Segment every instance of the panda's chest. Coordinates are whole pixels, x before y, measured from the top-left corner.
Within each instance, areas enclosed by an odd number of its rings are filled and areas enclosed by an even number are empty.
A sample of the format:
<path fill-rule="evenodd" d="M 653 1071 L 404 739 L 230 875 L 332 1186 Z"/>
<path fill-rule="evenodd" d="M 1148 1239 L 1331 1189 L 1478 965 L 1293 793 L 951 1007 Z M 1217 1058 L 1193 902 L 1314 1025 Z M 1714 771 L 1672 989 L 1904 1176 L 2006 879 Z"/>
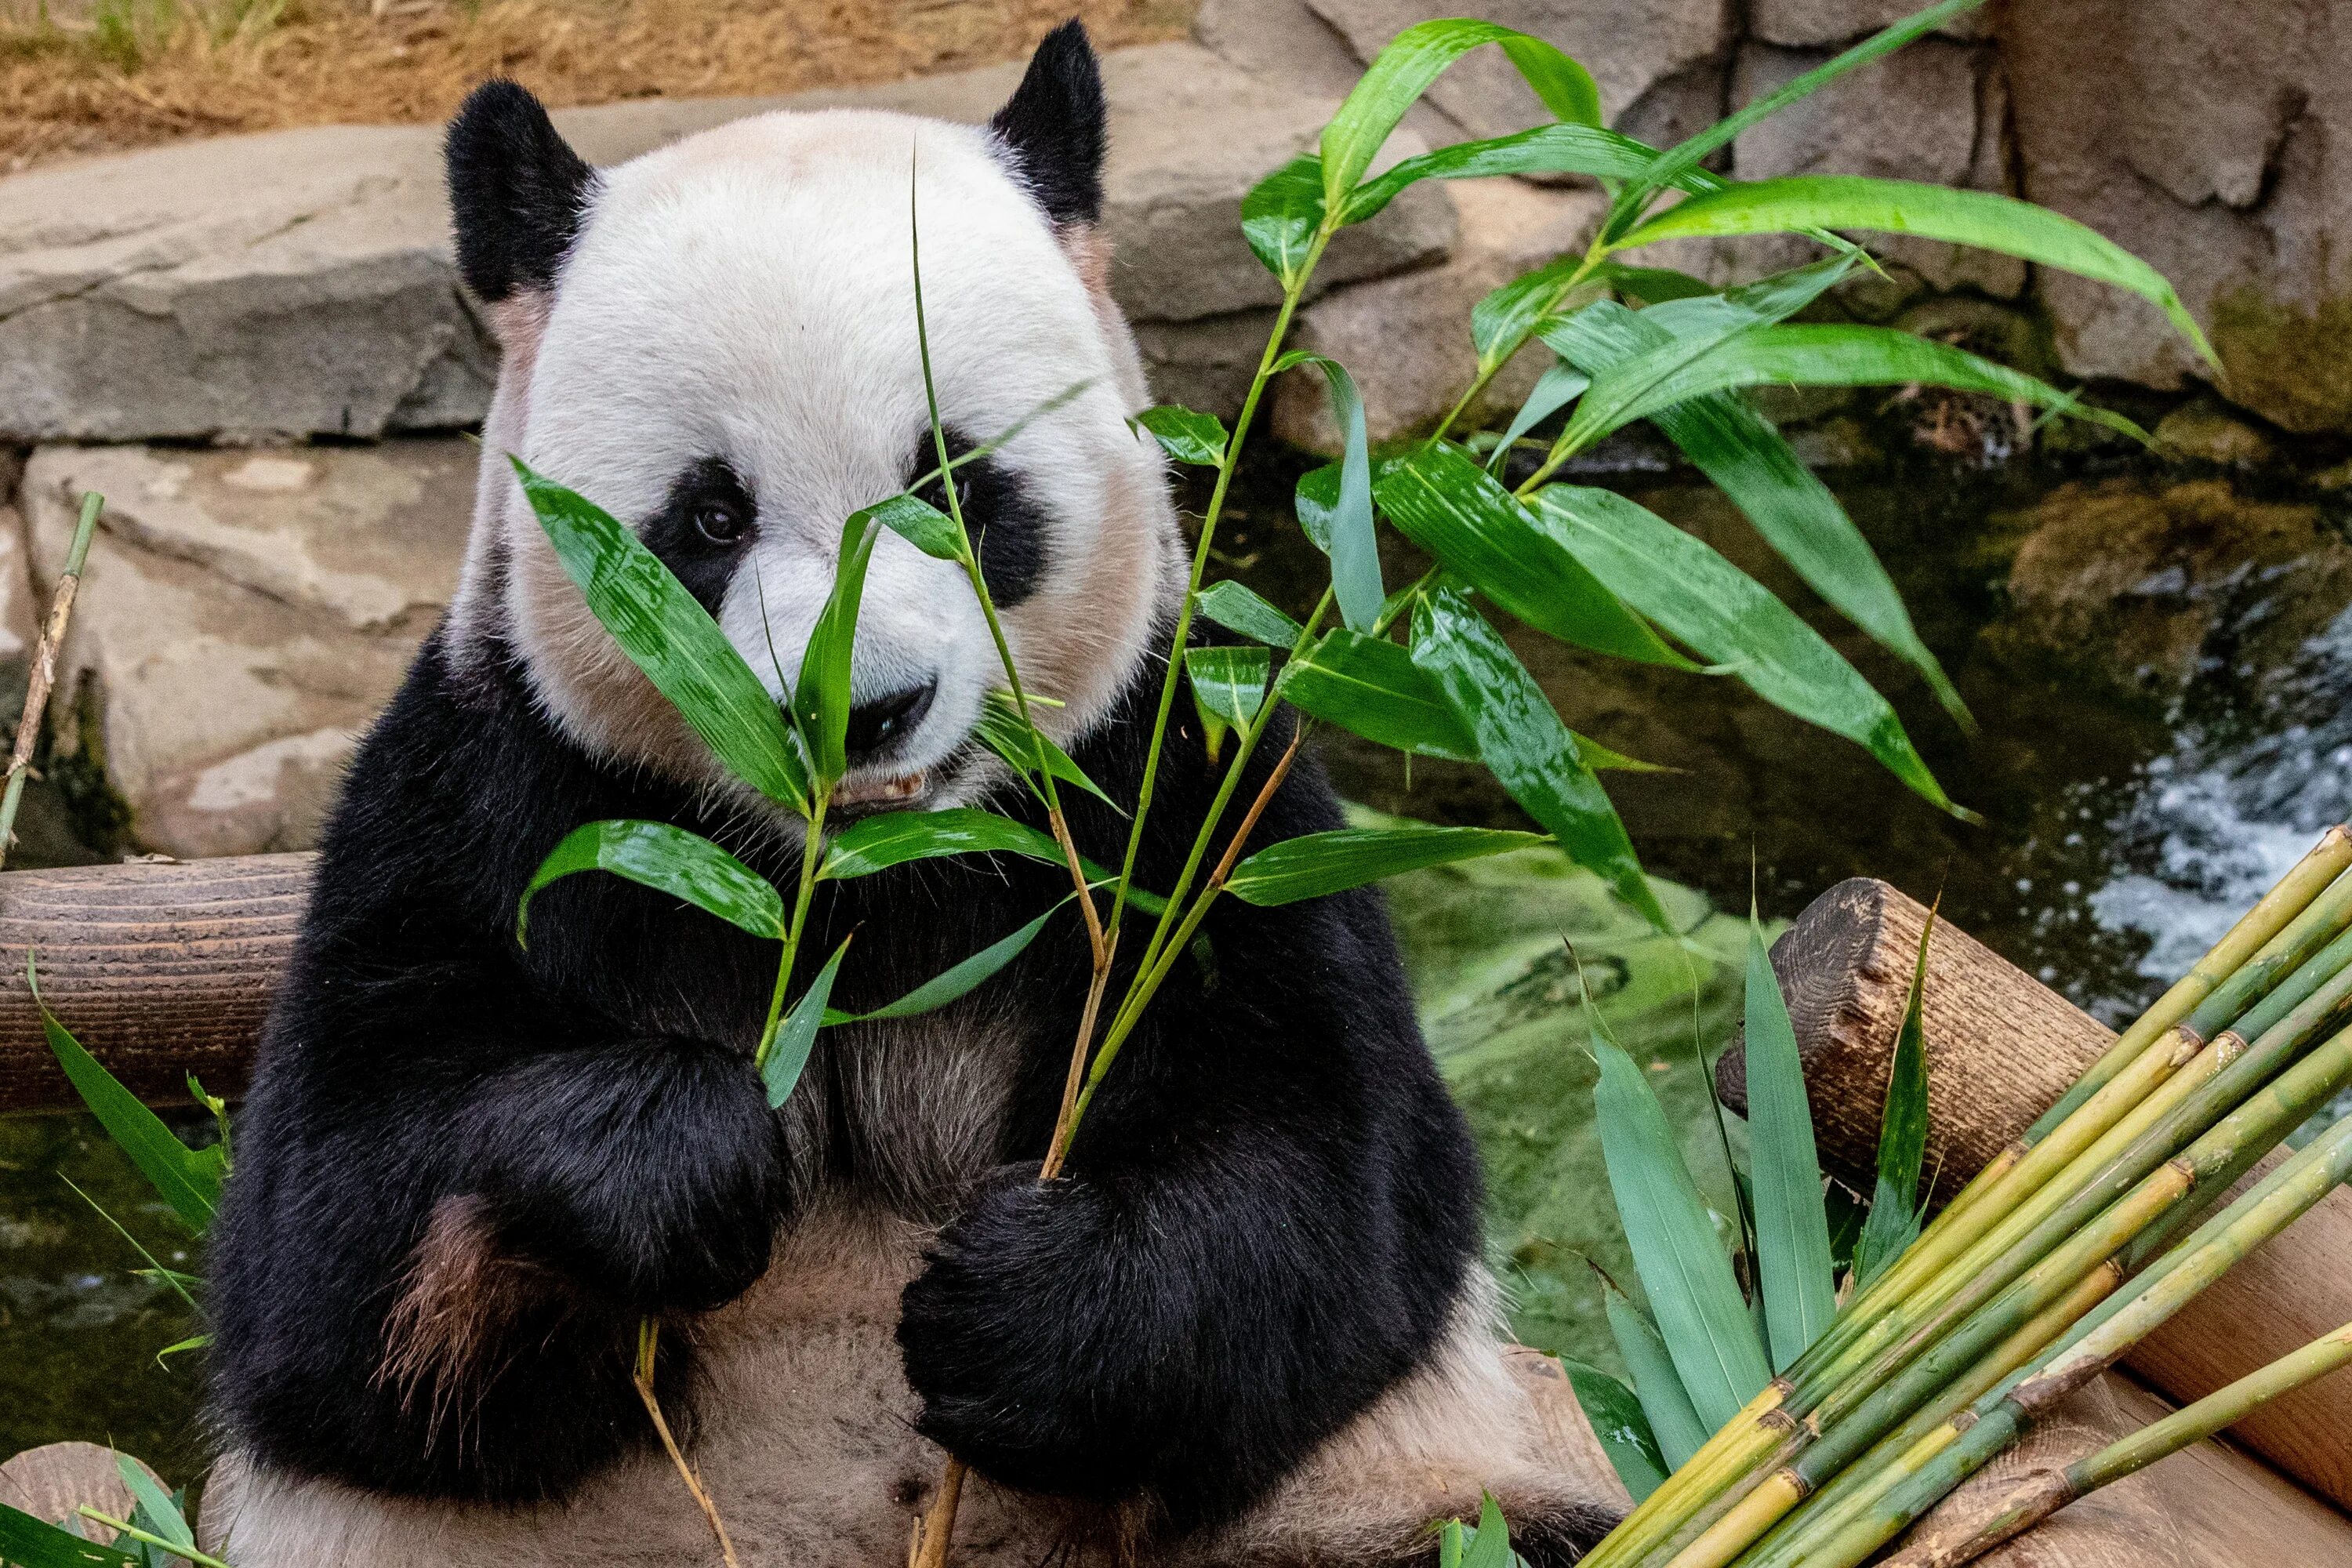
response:
<path fill-rule="evenodd" d="M 822 1032 L 784 1110 L 797 1190 L 811 1199 L 822 1194 L 856 1195 L 910 1219 L 937 1222 L 951 1213 L 972 1184 L 1003 1159 L 1005 1125 L 1020 1069 L 1024 1030 L 1002 1010 L 961 1007 L 911 1018 L 839 1026 Z"/>

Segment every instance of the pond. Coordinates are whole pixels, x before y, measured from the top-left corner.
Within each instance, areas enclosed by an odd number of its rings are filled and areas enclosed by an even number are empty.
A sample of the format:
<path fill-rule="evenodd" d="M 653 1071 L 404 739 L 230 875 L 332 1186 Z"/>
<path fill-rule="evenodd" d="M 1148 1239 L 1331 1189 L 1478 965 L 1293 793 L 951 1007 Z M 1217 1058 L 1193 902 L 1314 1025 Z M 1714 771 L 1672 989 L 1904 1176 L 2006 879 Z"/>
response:
<path fill-rule="evenodd" d="M 2112 1023 L 2136 1012 L 2352 802 L 2352 546 L 2321 459 L 2237 476 L 2090 455 L 1977 467 L 1913 453 L 1829 476 L 1891 570 L 1981 728 L 1966 736 L 1897 665 L 1822 608 L 1718 500 L 1640 447 L 1616 447 L 1586 481 L 1611 483 L 1699 534 L 1793 601 L 1890 695 L 1939 779 L 1985 821 L 1965 825 L 1912 796 L 1857 749 L 1771 711 L 1732 680 L 1630 668 L 1514 637 L 1570 723 L 1616 749 L 1679 771 L 1611 779 L 1647 866 L 1728 910 L 1744 910 L 1752 885 L 1767 918 L 1787 918 L 1843 877 L 1878 875 L 1925 899 L 1941 892 L 1947 915 Z M 1621 1267 L 1613 1226 L 1593 1216 L 1587 1064 L 1571 1048 L 1576 978 L 1561 966 L 1554 932 L 1574 933 L 1616 1022 L 1680 1108 L 1695 1167 L 1714 1158 L 1686 1070 L 1693 1031 L 1718 1047 L 1736 1010 L 1738 923 L 1713 921 L 1705 942 L 1722 961 L 1691 997 L 1656 993 L 1657 965 L 1638 963 L 1639 935 L 1549 869 L 1500 868 L 1488 879 L 1426 876 L 1391 889 L 1434 1040 L 1474 1119 L 1517 1231 L 1497 1235 L 1498 1260 L 1521 1296 L 1520 1332 L 1613 1363 L 1595 1327 L 1582 1258 Z M 63 1436 L 119 1442 L 178 1482 L 200 1471 L 195 1357 L 155 1357 L 191 1330 L 169 1286 L 131 1274 L 140 1259 L 60 1177 L 78 1183 L 169 1267 L 186 1267 L 187 1242 L 83 1118 L 0 1120 L 0 1454 Z M 1523 825 L 1514 806 L 1472 768 L 1399 759 L 1339 737 L 1323 749 L 1342 792 L 1380 810 L 1444 821 Z M 1288 608 L 1304 610 L 1318 563 L 1286 520 L 1297 460 L 1271 458 L 1246 472 L 1220 547 L 1224 566 Z M 1392 584 L 1420 568 L 1402 549 L 1385 563 Z"/>

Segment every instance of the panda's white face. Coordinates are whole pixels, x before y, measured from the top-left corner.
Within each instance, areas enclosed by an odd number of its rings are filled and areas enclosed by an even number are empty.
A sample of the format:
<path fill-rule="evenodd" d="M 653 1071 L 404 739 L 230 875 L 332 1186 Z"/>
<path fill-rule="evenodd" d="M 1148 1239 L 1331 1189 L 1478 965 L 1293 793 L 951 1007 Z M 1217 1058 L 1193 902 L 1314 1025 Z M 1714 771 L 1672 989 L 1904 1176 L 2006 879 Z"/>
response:
<path fill-rule="evenodd" d="M 504 542 L 494 592 L 543 703 L 577 738 L 604 755 L 709 784 L 714 763 L 587 612 L 499 458 L 507 449 L 632 524 L 712 612 L 738 652 L 781 700 L 832 586 L 844 521 L 935 467 L 916 321 L 908 199 L 920 224 L 923 301 L 940 418 L 958 451 L 990 441 L 1078 385 L 1081 389 L 959 474 L 970 522 L 1026 685 L 1066 705 L 1039 714 L 1066 742 L 1097 721 L 1140 664 L 1156 616 L 1178 584 L 1176 525 L 1156 448 L 1124 423 L 1143 397 L 1125 326 L 1077 263 L 1088 237 L 1056 231 L 982 130 L 877 112 L 772 114 L 724 126 L 604 173 L 551 290 L 520 294 L 496 308 L 509 355 L 486 440 L 482 526 Z M 1002 665 L 965 573 L 884 531 L 873 552 L 854 650 L 852 761 L 845 802 L 938 805 L 971 794 L 981 777 L 967 740 Z"/>

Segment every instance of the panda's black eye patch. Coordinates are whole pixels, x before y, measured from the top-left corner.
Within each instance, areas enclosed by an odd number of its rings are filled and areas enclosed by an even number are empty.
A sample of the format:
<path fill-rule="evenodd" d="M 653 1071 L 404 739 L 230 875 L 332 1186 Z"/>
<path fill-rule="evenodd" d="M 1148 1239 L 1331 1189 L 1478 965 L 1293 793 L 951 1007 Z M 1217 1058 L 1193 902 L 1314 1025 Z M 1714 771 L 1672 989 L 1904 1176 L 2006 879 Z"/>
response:
<path fill-rule="evenodd" d="M 698 459 L 674 479 L 661 509 L 640 530 L 645 543 L 671 571 L 706 609 L 715 616 L 742 551 L 756 533 L 757 513 L 754 500 L 738 474 L 724 459 L 713 457 Z"/>
<path fill-rule="evenodd" d="M 993 454 L 970 458 L 977 444 L 950 426 L 945 432 L 956 496 L 968 531 L 972 539 L 991 595 L 1001 607 L 1015 605 L 1034 593 L 1049 563 L 1045 515 L 1018 475 Z M 950 511 L 946 482 L 933 471 L 940 468 L 932 436 L 927 427 L 919 435 L 907 469 L 910 476 L 931 474 L 914 492 L 941 512 Z"/>

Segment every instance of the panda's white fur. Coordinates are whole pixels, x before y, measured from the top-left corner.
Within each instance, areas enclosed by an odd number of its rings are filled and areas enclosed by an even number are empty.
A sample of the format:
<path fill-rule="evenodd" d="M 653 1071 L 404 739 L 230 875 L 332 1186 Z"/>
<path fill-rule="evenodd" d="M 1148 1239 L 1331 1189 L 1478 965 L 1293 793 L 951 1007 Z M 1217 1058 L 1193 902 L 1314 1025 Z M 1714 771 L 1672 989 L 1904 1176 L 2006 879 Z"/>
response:
<path fill-rule="evenodd" d="M 1086 734 L 1136 679 L 1184 580 L 1181 537 L 1154 448 L 1124 423 L 1147 399 L 1131 337 L 1108 298 L 1097 237 L 1086 226 L 1048 224 L 991 132 L 877 112 L 762 115 L 706 132 L 597 175 L 588 216 L 552 289 L 520 289 L 489 306 L 507 353 L 488 428 L 468 566 L 444 635 L 451 670 L 521 647 L 537 701 L 593 756 L 726 794 L 709 755 L 590 616 L 528 509 L 504 456 L 509 450 L 625 519 L 656 510 L 681 459 L 723 449 L 760 495 L 762 532 L 718 612 L 730 640 L 773 689 L 792 676 L 830 579 L 843 518 L 906 484 L 907 434 L 926 421 L 912 300 L 908 192 L 921 226 L 923 296 L 942 417 L 966 431 L 1002 431 L 1081 381 L 1083 391 L 1002 448 L 1049 521 L 1053 569 L 1005 621 L 1032 688 L 1064 702 L 1045 720 L 1066 739 Z M 898 1563 L 947 1456 L 921 1436 L 896 1334 L 902 1292 L 940 1232 L 922 1207 L 989 1174 L 1013 1063 L 1007 1015 L 982 1009 L 827 1035 L 826 1079 L 890 1132 L 882 1195 L 825 1187 L 829 1129 L 803 1091 L 784 1116 L 811 1205 L 793 1219 L 758 1285 L 691 1325 L 697 1413 L 689 1454 L 748 1566 Z M 1180 1564 L 1382 1564 L 1424 1556 L 1431 1520 L 1472 1514 L 1487 1489 L 1520 1521 L 1577 1521 L 1622 1506 L 1622 1493 L 1576 1419 L 1509 1366 L 1486 1275 L 1473 1264 L 1444 1331 L 1413 1369 L 1337 1430 L 1244 1518 L 1171 1542 L 1135 1510 L 1083 1508 L 972 1480 L 960 1519 L 955 1561 L 977 1568 L 1099 1558 Z M 667 1458 L 642 1444 L 559 1502 L 504 1504 L 388 1494 L 227 1452 L 205 1489 L 205 1547 L 244 1568 L 595 1568 L 717 1562 L 711 1533 Z M 860 696 L 936 678 L 940 694 L 891 776 L 935 769 L 963 743 L 998 662 L 962 571 L 886 535 L 875 550 L 856 647 Z M 948 769 L 924 804 L 945 805 L 985 778 Z"/>
<path fill-rule="evenodd" d="M 1055 558 L 1072 564 L 1005 616 L 1007 637 L 1026 679 L 1066 706 L 1040 709 L 1040 721 L 1066 739 L 1094 723 L 1142 656 L 1150 629 L 1181 585 L 1181 542 L 1154 444 L 1123 422 L 1148 403 L 1132 335 L 1079 257 L 1039 218 L 983 130 L 872 110 L 758 115 L 701 133 L 602 174 L 589 223 L 554 291 L 496 308 L 508 357 L 485 437 L 475 542 L 453 614 L 459 627 L 508 626 L 551 657 L 533 667 L 542 700 L 577 738 L 614 757 L 709 771 L 715 762 L 598 625 L 557 563 L 503 456 L 508 450 L 624 518 L 656 509 L 683 452 L 729 450 L 761 499 L 762 533 L 718 616 L 740 653 L 773 691 L 796 676 L 802 650 L 828 590 L 844 519 L 901 488 L 908 431 L 925 423 L 909 226 L 921 225 L 924 306 L 942 424 L 991 433 L 1006 431 L 1077 386 L 1076 397 L 1024 427 L 999 451 L 1044 503 Z M 964 740 L 999 666 L 988 630 L 961 570 L 886 532 L 874 550 L 856 641 L 853 687 L 861 697 L 940 679 L 940 691 L 912 748 L 893 757 L 902 773 L 935 763 Z"/>

